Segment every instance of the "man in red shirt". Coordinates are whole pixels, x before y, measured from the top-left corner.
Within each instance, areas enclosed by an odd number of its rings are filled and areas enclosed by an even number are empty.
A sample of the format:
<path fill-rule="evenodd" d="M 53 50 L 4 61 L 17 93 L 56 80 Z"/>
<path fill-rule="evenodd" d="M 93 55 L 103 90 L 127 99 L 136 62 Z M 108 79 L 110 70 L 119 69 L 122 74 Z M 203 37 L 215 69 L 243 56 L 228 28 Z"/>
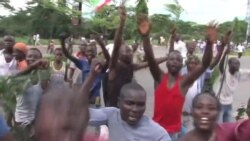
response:
<path fill-rule="evenodd" d="M 150 28 L 150 24 L 147 17 L 143 15 L 140 16 L 138 28 L 140 33 L 143 38 L 143 45 L 147 61 L 148 61 L 150 71 L 157 85 L 155 93 L 155 103 L 154 114 L 153 119 L 168 131 L 168 132 L 174 141 L 178 139 L 178 134 L 181 129 L 181 120 L 182 108 L 184 103 L 185 95 L 190 86 L 192 86 L 193 82 L 208 68 L 212 59 L 212 44 L 216 41 L 217 33 L 216 25 L 211 23 L 207 30 L 207 34 L 206 38 L 207 40 L 207 44 L 204 56 L 203 55 L 202 63 L 198 65 L 190 72 L 184 76 L 179 75 L 180 69 L 181 71 L 183 59 L 180 52 L 173 50 L 174 41 L 176 33 L 173 29 L 170 46 L 170 52 L 168 55 L 168 60 L 166 65 L 168 69 L 168 73 L 164 73 L 159 67 L 155 60 L 149 37 Z"/>

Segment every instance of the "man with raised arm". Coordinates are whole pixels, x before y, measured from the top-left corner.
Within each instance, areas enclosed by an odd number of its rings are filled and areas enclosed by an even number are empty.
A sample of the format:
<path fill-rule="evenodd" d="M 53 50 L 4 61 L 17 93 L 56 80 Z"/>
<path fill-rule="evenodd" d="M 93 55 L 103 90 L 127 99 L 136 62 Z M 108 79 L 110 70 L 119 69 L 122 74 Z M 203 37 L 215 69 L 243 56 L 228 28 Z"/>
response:
<path fill-rule="evenodd" d="M 133 78 L 134 71 L 144 68 L 148 67 L 148 63 L 146 62 L 138 64 L 133 63 L 133 52 L 131 48 L 126 44 L 124 43 L 122 38 L 124 25 L 125 25 L 126 17 L 126 11 L 124 5 L 120 6 L 120 24 L 116 32 L 114 42 L 114 47 L 110 63 L 108 75 L 108 83 L 106 91 L 104 93 L 104 97 L 107 97 L 106 101 L 104 98 L 105 104 L 107 106 L 111 106 L 118 107 L 118 99 L 122 86 L 126 84 L 131 82 Z M 167 60 L 167 57 L 163 57 L 156 59 L 157 64 L 159 64 Z"/>
<path fill-rule="evenodd" d="M 72 61 L 76 66 L 76 67 L 80 69 L 82 73 L 82 81 L 83 83 L 88 75 L 89 75 L 91 63 L 92 63 L 92 59 L 96 58 L 97 49 L 95 45 L 90 45 L 86 46 L 85 51 L 85 53 L 86 59 L 82 60 L 78 59 L 70 54 L 67 50 L 65 45 L 66 35 L 62 34 L 61 36 L 61 40 L 62 50 L 66 57 Z M 91 93 L 90 97 L 91 97 L 90 103 L 95 105 L 97 107 L 101 106 L 100 105 L 100 96 L 101 82 L 104 76 L 104 74 L 106 70 L 109 63 L 109 58 L 107 58 L 107 55 L 105 55 L 106 59 L 106 63 L 103 71 L 96 79 L 91 89 Z M 106 51 L 105 46 L 101 46 L 102 50 L 105 53 L 103 54 L 108 54 L 107 49 Z"/>
<path fill-rule="evenodd" d="M 216 25 L 211 24 L 208 26 L 206 40 L 207 38 L 207 46 L 205 51 L 205 55 L 203 56 L 202 63 L 198 65 L 190 72 L 187 75 L 183 76 L 180 75 L 180 71 L 182 67 L 182 63 L 183 59 L 179 51 L 171 51 L 168 55 L 168 60 L 166 65 L 168 69 L 168 73 L 164 73 L 159 67 L 155 60 L 149 37 L 150 29 L 150 23 L 146 15 L 141 15 L 138 25 L 139 31 L 143 39 L 144 49 L 147 61 L 148 61 L 150 71 L 154 79 L 158 86 L 155 91 L 155 101 L 154 114 L 153 119 L 168 131 L 173 140 L 178 140 L 178 134 L 181 129 L 181 118 L 183 105 L 187 91 L 193 84 L 194 81 L 209 67 L 212 57 L 212 44 L 216 41 L 217 31 Z M 173 48 L 173 39 L 171 39 L 171 48 Z"/>

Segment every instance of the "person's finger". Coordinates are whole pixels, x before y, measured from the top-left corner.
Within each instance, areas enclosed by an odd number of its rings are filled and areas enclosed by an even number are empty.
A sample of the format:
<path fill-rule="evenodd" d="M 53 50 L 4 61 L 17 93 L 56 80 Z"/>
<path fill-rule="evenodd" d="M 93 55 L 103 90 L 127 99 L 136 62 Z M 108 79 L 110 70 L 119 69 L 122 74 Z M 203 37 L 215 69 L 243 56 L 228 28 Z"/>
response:
<path fill-rule="evenodd" d="M 227 32 L 227 35 L 230 36 L 232 35 L 232 31 L 231 30 Z"/>
<path fill-rule="evenodd" d="M 176 27 L 174 27 L 171 32 L 172 34 L 176 34 Z"/>
<path fill-rule="evenodd" d="M 101 64 L 97 64 L 95 68 L 95 71 L 98 72 L 99 72 L 101 68 Z"/>

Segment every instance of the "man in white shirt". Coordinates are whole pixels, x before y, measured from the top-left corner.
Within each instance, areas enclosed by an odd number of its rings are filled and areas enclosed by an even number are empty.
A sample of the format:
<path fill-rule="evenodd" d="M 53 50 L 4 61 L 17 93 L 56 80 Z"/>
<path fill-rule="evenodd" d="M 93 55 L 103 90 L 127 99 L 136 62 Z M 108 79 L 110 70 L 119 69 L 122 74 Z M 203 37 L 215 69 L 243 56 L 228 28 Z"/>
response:
<path fill-rule="evenodd" d="M 240 63 L 238 59 L 236 58 L 230 58 L 228 62 L 228 66 L 224 71 L 224 66 L 225 56 L 227 55 L 224 55 L 220 63 L 219 70 L 220 68 L 221 78 L 221 85 L 218 92 L 219 99 L 222 107 L 221 112 L 219 118 L 219 122 L 232 122 L 233 120 L 232 116 L 232 112 L 233 94 L 235 93 L 236 89 L 237 88 L 240 81 L 248 80 L 249 82 L 250 78 L 250 70 L 247 70 L 239 69 L 240 67 Z"/>
<path fill-rule="evenodd" d="M 244 47 L 242 44 L 240 44 L 237 46 L 238 58 L 242 58 L 241 57 L 245 48 Z"/>
<path fill-rule="evenodd" d="M 37 45 L 40 45 L 40 36 L 41 35 L 37 34 L 35 36 L 35 47 L 37 47 Z"/>
<path fill-rule="evenodd" d="M 3 41 L 3 43 L 4 49 L 0 50 L 0 76 L 7 76 L 12 74 L 16 72 L 17 71 L 16 67 L 17 67 L 16 61 L 13 55 L 13 47 L 15 43 L 15 40 L 13 36 L 7 35 L 9 36 L 4 36 Z"/>
<path fill-rule="evenodd" d="M 185 63 L 187 56 L 187 49 L 185 44 L 181 39 L 180 41 L 180 36 L 178 35 L 177 34 L 175 39 L 174 46 L 174 50 L 176 50 L 180 52 L 183 58 L 183 65 Z"/>

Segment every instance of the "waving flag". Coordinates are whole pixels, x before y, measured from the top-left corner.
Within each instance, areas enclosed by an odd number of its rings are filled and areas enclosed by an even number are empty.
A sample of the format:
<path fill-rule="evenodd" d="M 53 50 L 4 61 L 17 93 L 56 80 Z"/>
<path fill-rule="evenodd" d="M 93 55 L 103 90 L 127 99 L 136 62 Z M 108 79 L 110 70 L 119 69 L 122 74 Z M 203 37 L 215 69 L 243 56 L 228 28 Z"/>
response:
<path fill-rule="evenodd" d="M 100 10 L 105 6 L 109 4 L 111 1 L 112 0 L 90 0 L 90 3 L 94 8 L 95 6 L 95 10 L 96 12 Z"/>

